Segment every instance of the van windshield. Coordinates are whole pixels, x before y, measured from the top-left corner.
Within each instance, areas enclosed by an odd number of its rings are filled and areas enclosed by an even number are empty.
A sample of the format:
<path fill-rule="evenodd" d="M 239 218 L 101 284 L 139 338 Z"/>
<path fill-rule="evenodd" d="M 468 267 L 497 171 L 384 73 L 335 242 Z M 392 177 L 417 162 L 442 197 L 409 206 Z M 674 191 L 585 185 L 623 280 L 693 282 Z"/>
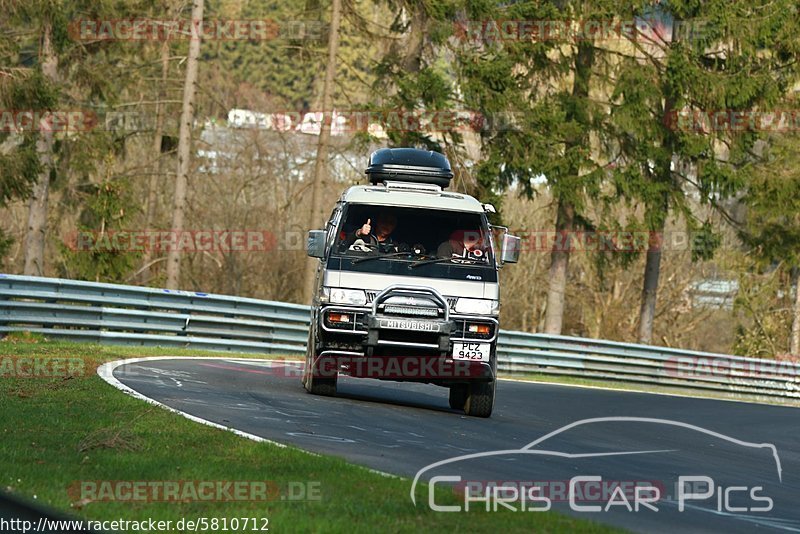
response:
<path fill-rule="evenodd" d="M 442 210 L 354 204 L 347 205 L 335 237 L 330 257 L 332 267 L 339 269 L 407 276 L 415 276 L 482 280 L 487 281 L 495 279 L 494 261 L 487 222 L 483 214 Z"/>
<path fill-rule="evenodd" d="M 491 246 L 485 224 L 480 214 L 429 209 L 403 208 L 369 205 L 350 205 L 340 225 L 334 249 L 335 253 L 361 258 L 388 256 L 392 258 L 410 256 L 415 260 L 439 260 L 467 264 L 489 264 L 491 256 Z"/>

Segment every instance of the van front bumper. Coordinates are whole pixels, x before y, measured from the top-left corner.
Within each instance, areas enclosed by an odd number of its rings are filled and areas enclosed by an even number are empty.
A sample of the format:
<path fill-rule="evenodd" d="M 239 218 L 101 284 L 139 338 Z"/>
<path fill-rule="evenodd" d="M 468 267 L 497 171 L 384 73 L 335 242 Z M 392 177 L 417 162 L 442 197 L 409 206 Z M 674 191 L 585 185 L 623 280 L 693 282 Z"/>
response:
<path fill-rule="evenodd" d="M 499 326 L 496 318 L 483 316 L 453 315 L 436 318 L 399 317 L 376 313 L 373 308 L 330 305 L 321 308 L 318 315 L 317 369 L 323 374 L 338 372 L 361 378 L 435 383 L 443 385 L 476 381 L 490 381 L 496 379 L 496 345 Z M 478 361 L 453 358 L 455 348 L 463 343 L 469 343 L 488 351 L 488 357 Z M 489 334 L 477 337 L 468 332 L 469 325 L 482 325 L 489 329 Z M 331 321 L 332 316 L 337 319 L 349 318 L 347 322 Z"/>

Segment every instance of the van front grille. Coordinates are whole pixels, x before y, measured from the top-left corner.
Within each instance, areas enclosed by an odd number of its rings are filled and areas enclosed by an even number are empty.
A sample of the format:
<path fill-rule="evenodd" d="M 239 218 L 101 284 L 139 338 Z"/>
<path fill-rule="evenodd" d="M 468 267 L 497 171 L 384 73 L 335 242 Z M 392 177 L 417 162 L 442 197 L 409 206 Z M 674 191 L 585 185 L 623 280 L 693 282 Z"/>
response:
<path fill-rule="evenodd" d="M 378 292 L 376 291 L 371 291 L 367 290 L 369 291 L 365 291 L 366 295 L 367 304 L 371 304 L 377 296 Z M 455 297 L 446 297 L 446 300 L 451 311 L 454 310 L 456 304 L 457 298 Z"/>

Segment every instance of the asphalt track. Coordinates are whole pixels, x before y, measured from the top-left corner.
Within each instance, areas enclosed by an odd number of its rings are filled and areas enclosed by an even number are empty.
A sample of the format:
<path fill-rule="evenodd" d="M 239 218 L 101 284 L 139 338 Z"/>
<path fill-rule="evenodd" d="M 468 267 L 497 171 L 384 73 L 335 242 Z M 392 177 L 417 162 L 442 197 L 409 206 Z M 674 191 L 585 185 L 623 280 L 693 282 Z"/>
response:
<path fill-rule="evenodd" d="M 195 417 L 284 444 L 290 444 L 309 451 L 339 456 L 358 464 L 412 479 L 430 464 L 466 455 L 494 451 L 506 452 L 455 461 L 422 472 L 419 481 L 428 482 L 432 476 L 460 476 L 463 483 L 473 483 L 546 481 L 546 491 L 555 510 L 641 532 L 767 532 L 780 530 L 800 532 L 800 409 L 785 407 L 513 381 L 500 381 L 494 415 L 489 419 L 470 418 L 448 407 L 447 390 L 435 386 L 340 378 L 338 397 L 328 398 L 306 394 L 294 370 L 269 361 L 226 359 L 158 359 L 122 364 L 113 370 L 114 379 L 144 396 Z M 576 476 L 600 476 L 609 489 L 616 483 L 656 485 L 663 492 L 654 512 L 644 506 L 630 512 L 623 503 L 598 512 L 576 512 L 568 501 L 567 483 Z M 676 484 L 680 476 L 709 476 L 715 481 L 711 498 L 687 500 L 685 510 L 679 511 Z M 585 500 L 578 491 L 575 506 L 607 505 L 586 485 Z M 428 507 L 427 491 L 415 491 L 416 506 Z M 772 511 L 745 510 L 768 505 L 763 496 L 773 501 Z M 520 512 L 529 515 L 532 529 L 536 528 L 536 512 Z M 594 417 L 602 420 L 564 426 Z M 410 497 L 398 506 L 414 506 Z M 630 505 L 634 505 L 630 491 L 626 494 Z M 538 440 L 525 451 L 518 450 Z"/>

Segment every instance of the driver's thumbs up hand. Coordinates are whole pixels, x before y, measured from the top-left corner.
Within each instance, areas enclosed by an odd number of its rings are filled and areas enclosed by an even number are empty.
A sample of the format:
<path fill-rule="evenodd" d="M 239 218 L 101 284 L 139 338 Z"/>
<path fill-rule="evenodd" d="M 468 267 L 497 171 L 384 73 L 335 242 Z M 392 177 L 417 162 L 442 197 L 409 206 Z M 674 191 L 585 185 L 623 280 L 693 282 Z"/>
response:
<path fill-rule="evenodd" d="M 359 235 L 364 236 L 370 235 L 371 231 L 371 219 L 368 219 L 366 223 L 359 229 Z"/>

